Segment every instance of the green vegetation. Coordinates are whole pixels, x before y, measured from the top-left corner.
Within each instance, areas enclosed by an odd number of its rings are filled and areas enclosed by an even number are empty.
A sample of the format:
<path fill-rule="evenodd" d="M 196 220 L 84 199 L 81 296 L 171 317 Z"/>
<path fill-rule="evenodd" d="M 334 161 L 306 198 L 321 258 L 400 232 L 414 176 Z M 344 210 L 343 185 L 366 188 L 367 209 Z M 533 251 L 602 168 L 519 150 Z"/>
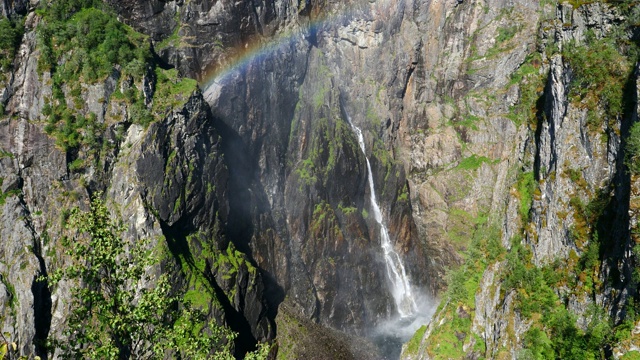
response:
<path fill-rule="evenodd" d="M 236 249 L 234 245 L 230 242 L 227 247 L 226 251 L 217 252 L 214 264 L 214 269 L 223 269 L 227 276 L 232 276 L 238 273 L 240 268 L 246 268 L 249 274 L 254 275 L 256 274 L 257 270 L 248 259 L 245 254 Z"/>
<path fill-rule="evenodd" d="M 511 106 L 510 111 L 507 117 L 517 125 L 526 124 L 535 129 L 538 121 L 537 117 L 539 104 L 538 104 L 544 89 L 546 76 L 540 73 L 539 68 L 542 62 L 540 53 L 534 53 L 527 56 L 522 66 L 515 72 L 511 76 L 509 86 L 518 84 L 520 91 L 520 96 L 519 100 L 515 105 Z"/>
<path fill-rule="evenodd" d="M 488 220 L 486 213 L 481 212 L 476 216 L 475 216 L 464 210 L 456 208 L 451 208 L 449 212 L 449 218 L 446 235 L 452 245 L 459 251 L 464 252 L 467 248 L 473 239 L 475 231 L 482 231 Z"/>
<path fill-rule="evenodd" d="M 343 204 L 341 202 L 338 206 L 338 208 L 343 214 L 348 215 L 355 213 L 357 210 L 358 209 L 354 206 L 343 206 Z"/>
<path fill-rule="evenodd" d="M 630 351 L 623 355 L 620 359 L 621 360 L 640 360 L 640 352 L 633 350 L 635 351 Z"/>
<path fill-rule="evenodd" d="M 558 299 L 552 288 L 548 285 L 558 281 L 558 273 L 552 268 L 541 269 L 531 263 L 531 250 L 526 246 L 522 246 L 522 238 L 516 237 L 512 241 L 512 246 L 506 257 L 506 268 L 504 272 L 503 282 L 505 289 L 516 289 L 516 297 L 517 307 L 521 314 L 527 317 L 531 317 L 532 313 L 550 312 L 555 306 Z"/>
<path fill-rule="evenodd" d="M 156 67 L 155 73 L 157 78 L 156 91 L 154 95 L 154 101 L 152 110 L 154 114 L 163 114 L 172 109 L 184 103 L 197 88 L 197 81 L 193 79 L 179 77 L 177 69 L 165 70 Z"/>
<path fill-rule="evenodd" d="M 56 138 L 56 144 L 65 151 L 71 151 L 85 145 L 95 154 L 99 151 L 104 124 L 97 123 L 95 114 L 83 115 L 79 110 L 83 108 L 84 101 L 82 95 L 86 84 L 102 80 L 113 73 L 118 65 L 122 75 L 141 78 L 151 59 L 150 49 L 144 37 L 118 21 L 115 15 L 110 13 L 101 2 L 75 0 L 71 1 L 54 1 L 50 6 L 38 10 L 44 19 L 37 28 L 39 45 L 42 54 L 39 59 L 38 67 L 41 72 L 50 71 L 52 79 L 52 98 L 44 105 L 43 114 L 47 120 L 45 131 Z M 136 89 L 132 85 L 123 96 L 129 102 L 132 121 L 147 125 L 152 119 Z M 74 106 L 68 108 L 68 97 L 72 98 Z"/>
<path fill-rule="evenodd" d="M 56 145 L 71 156 L 70 171 L 75 172 L 81 171 L 92 162 L 99 163 L 101 154 L 112 145 L 102 139 L 107 126 L 106 121 L 98 121 L 96 114 L 88 113 L 85 107 L 87 101 L 86 94 L 90 84 L 102 82 L 109 77 L 116 81 L 115 92 L 106 94 L 99 102 L 117 102 L 127 107 L 127 121 L 145 126 L 165 116 L 168 111 L 183 104 L 197 88 L 196 80 L 180 78 L 176 70 L 161 70 L 153 63 L 151 50 L 147 37 L 118 21 L 117 17 L 104 2 L 96 0 L 55 0 L 48 4 L 42 3 L 37 12 L 42 18 L 37 27 L 38 47 L 41 53 L 37 67 L 41 73 L 50 72 L 51 78 L 52 96 L 45 100 L 42 113 L 46 121 L 45 132 L 56 139 Z M 139 90 L 144 76 L 155 76 L 156 81 L 152 99 L 148 98 Z M 115 115 L 114 120 L 122 120 L 121 115 Z"/>
<path fill-rule="evenodd" d="M 602 106 L 605 110 L 605 114 L 610 120 L 622 115 L 624 104 L 624 94 L 625 84 L 632 69 L 631 61 L 619 51 L 614 38 L 609 38 L 596 39 L 594 34 L 589 33 L 585 44 L 570 43 L 563 47 L 562 56 L 572 69 L 574 74 L 569 95 L 588 109 L 588 123 L 594 129 L 600 127 L 601 122 L 597 118 L 597 109 Z"/>
<path fill-rule="evenodd" d="M 303 183 L 308 186 L 316 183 L 317 179 L 315 175 L 315 168 L 313 159 L 309 158 L 302 161 L 300 165 L 296 169 L 295 171 L 298 175 Z"/>
<path fill-rule="evenodd" d="M 522 172 L 518 177 L 517 183 L 516 187 L 520 202 L 519 212 L 522 219 L 527 222 L 529 218 L 529 211 L 532 204 L 534 192 L 537 186 L 534 176 L 533 172 Z"/>
<path fill-rule="evenodd" d="M 340 156 L 344 156 L 344 147 L 349 146 L 355 154 L 358 148 L 352 132 L 348 124 L 337 116 L 335 116 L 330 119 L 323 117 L 316 119 L 313 123 L 311 140 L 305 154 L 306 158 L 298 163 L 295 172 L 299 177 L 302 183 L 300 189 L 304 185 L 311 186 L 321 181 L 325 186 L 330 179 L 332 173 L 336 166 Z"/>
<path fill-rule="evenodd" d="M 4 273 L 0 274 L 0 282 L 2 282 L 5 286 L 9 302 L 9 305 L 10 309 L 13 309 L 18 305 L 16 295 L 15 288 L 12 283 L 7 279 L 11 279 L 10 278 L 7 273 Z"/>
<path fill-rule="evenodd" d="M 184 295 L 184 300 L 190 303 L 197 308 L 206 311 L 210 311 L 211 307 L 220 308 L 220 305 L 215 295 L 215 291 L 207 278 L 209 276 L 208 265 L 215 260 L 216 250 L 211 242 L 207 241 L 198 234 L 193 234 L 186 237 L 186 243 L 179 243 L 185 248 L 176 245 L 177 241 L 173 239 L 169 239 L 169 243 L 174 247 L 174 252 L 181 267 L 181 272 L 187 282 L 187 290 Z"/>
<path fill-rule="evenodd" d="M 409 201 L 409 189 L 407 184 L 405 184 L 402 189 L 400 193 L 397 197 L 397 201 L 400 202 L 405 202 Z"/>
<path fill-rule="evenodd" d="M 50 286 L 54 286 L 63 279 L 71 282 L 71 311 L 63 339 L 51 339 L 52 345 L 61 350 L 64 357 L 83 358 L 160 358 L 172 353 L 174 357 L 231 359 L 230 341 L 236 336 L 228 330 L 206 319 L 205 313 L 194 308 L 175 293 L 166 275 L 154 277 L 146 270 L 158 263 L 157 256 L 149 248 L 149 241 L 139 241 L 128 246 L 119 236 L 126 229 L 114 221 L 98 195 L 91 203 L 90 211 L 84 213 L 77 208 L 72 209 L 67 228 L 73 235 L 62 240 L 72 261 L 69 265 L 54 272 L 48 279 Z M 137 283 L 148 284 L 153 282 L 154 287 L 137 289 Z"/>
<path fill-rule="evenodd" d="M 479 129 L 478 128 L 476 124 L 481 120 L 480 118 L 476 116 L 471 114 L 467 114 L 464 119 L 460 121 L 455 123 L 455 125 L 462 126 L 466 128 L 470 128 L 477 131 Z"/>
<path fill-rule="evenodd" d="M 0 194 L 0 206 L 4 205 L 6 201 L 6 199 L 12 196 L 17 196 L 21 194 L 21 190 L 19 189 L 12 189 L 14 190 L 9 190 Z M 1 176 L 0 179 L 0 186 L 2 186 L 4 180 Z"/>
<path fill-rule="evenodd" d="M 406 353 L 407 354 L 415 355 L 418 352 L 420 344 L 425 333 L 427 329 L 427 325 L 422 325 L 416 332 L 411 339 L 407 342 L 407 346 Z"/>
<path fill-rule="evenodd" d="M 4 80 L 4 73 L 8 72 L 12 67 L 14 57 L 21 40 L 24 30 L 23 20 L 21 19 L 12 20 L 3 16 L 0 19 L 0 80 Z"/>
<path fill-rule="evenodd" d="M 475 154 L 461 160 L 458 165 L 457 164 L 456 169 L 467 170 L 475 170 L 480 167 L 484 163 L 491 163 L 492 161 L 488 158 L 484 156 L 478 156 Z"/>
<path fill-rule="evenodd" d="M 180 38 L 179 34 L 180 26 L 176 26 L 174 30 L 171 35 L 158 43 L 154 44 L 155 49 L 158 51 L 165 49 L 169 47 L 177 47 L 179 44 Z M 216 39 L 215 44 L 221 47 L 220 41 Z M 179 13 L 176 11 L 176 17 L 179 17 Z M 176 23 L 180 23 L 178 18 Z"/>
<path fill-rule="evenodd" d="M 343 237 L 334 209 L 330 204 L 323 200 L 319 203 L 315 205 L 310 225 L 311 235 L 314 239 L 322 238 L 328 236 L 332 236 L 337 239 Z M 330 259 L 329 261 L 334 261 Z"/>
<path fill-rule="evenodd" d="M 481 278 L 487 266 L 503 258 L 505 251 L 500 242 L 501 233 L 498 226 L 486 222 L 474 233 L 470 245 L 465 254 L 465 262 L 457 269 L 448 273 L 448 282 L 449 286 L 441 304 L 442 308 L 435 313 L 445 320 L 440 325 L 436 327 L 430 336 L 427 351 L 431 358 L 440 359 L 463 358 L 465 354 L 463 347 L 464 343 L 472 336 L 471 327 L 475 311 L 475 297 L 478 290 Z M 482 340 L 474 336 L 475 343 L 474 350 L 484 355 L 485 345 Z"/>
<path fill-rule="evenodd" d="M 512 298 L 512 318 L 519 316 L 529 328 L 523 336 L 517 336 L 512 323 L 506 325 L 506 334 L 501 333 L 501 340 L 507 347 L 490 354 L 479 351 L 473 356 L 512 357 L 505 349 L 522 345 L 524 349 L 515 357 L 525 359 L 606 359 L 605 349 L 638 341 L 631 332 L 638 320 L 634 298 L 622 307 L 623 319 L 616 322 L 609 317 L 609 311 L 593 304 L 604 292 L 605 281 L 615 287 L 631 286 L 634 290 L 640 282 L 640 271 L 636 270 L 631 279 L 616 272 L 621 261 L 610 235 L 614 220 L 608 208 L 612 203 L 613 190 L 606 186 L 593 194 L 581 169 L 565 163 L 558 174 L 570 180 L 578 190 L 570 198 L 567 211 L 557 213 L 561 219 L 573 215 L 569 232 L 576 249 L 570 251 L 568 257 L 541 265 L 542 259 L 533 259 L 531 245 L 537 242 L 536 226 L 529 223 L 532 202 L 541 196 L 540 185 L 532 171 L 522 171 L 517 177 L 511 194 L 519 199 L 520 228 L 515 234 L 528 234 L 525 240 L 519 235 L 514 237 L 509 251 L 491 259 L 485 259 L 474 240 L 469 246 L 463 265 L 449 274 L 447 292 L 436 315 L 439 322 L 426 342 L 428 354 L 434 358 L 461 358 L 470 354 L 464 354 L 462 345 L 474 343 L 482 350 L 482 344 L 471 336 L 471 323 L 475 310 L 474 297 L 480 289 L 480 276 L 489 265 L 497 263 L 493 268 L 501 278 L 500 300 L 503 307 Z M 588 126 L 591 130 L 607 128 L 614 131 L 618 125 L 610 126 L 613 120 L 620 121 L 630 115 L 635 78 L 630 73 L 639 57 L 638 41 L 629 39 L 630 29 L 635 29 L 640 20 L 640 8 L 632 2 L 609 3 L 628 17 L 628 21 L 617 25 L 601 39 L 588 32 L 585 43 L 564 43 L 561 54 L 565 65 L 571 68 L 569 99 L 574 107 L 586 110 Z M 517 126 L 526 125 L 532 130 L 545 120 L 543 111 L 547 74 L 542 73 L 544 54 L 532 53 L 512 76 L 507 87 L 518 86 L 520 98 L 507 115 Z M 632 175 L 640 175 L 640 125 L 633 124 L 626 139 L 626 163 Z M 459 210 L 450 212 L 447 235 L 453 244 L 468 238 L 473 226 L 465 228 L 459 225 L 472 222 L 474 216 Z M 485 58 L 507 48 L 518 29 L 514 27 L 499 28 L 495 47 L 486 53 Z M 478 157 L 463 159 L 457 167 L 472 170 L 483 164 Z M 554 42 L 546 46 L 547 58 L 561 51 Z M 576 303 L 585 305 L 586 311 L 580 314 L 572 313 Z M 640 244 L 633 251 L 633 264 L 640 256 Z M 547 227 L 545 217 L 543 208 L 540 217 L 542 227 Z M 464 120 L 466 127 L 473 127 L 474 118 Z M 613 269 L 606 279 L 602 268 Z M 555 180 L 556 172 L 552 171 L 548 178 Z M 624 357 L 636 358 L 638 354 L 630 353 Z M 480 57 L 471 57 L 469 64 Z M 632 238 L 640 232 L 635 228 Z M 573 1 L 578 6 L 585 2 Z"/>
<path fill-rule="evenodd" d="M 501 44 L 513 38 L 515 35 L 519 30 L 519 26 L 517 25 L 513 25 L 511 26 L 503 27 L 499 27 L 497 30 L 498 34 L 495 39 L 497 44 Z"/>
<path fill-rule="evenodd" d="M 85 5 L 73 12 L 62 14 L 57 13 L 60 7 L 66 7 L 66 1 L 55 1 L 52 6 L 44 10 L 44 23 L 38 27 L 38 33 L 42 55 L 39 61 L 39 67 L 41 71 L 50 71 L 66 81 L 77 80 L 81 78 L 84 82 L 91 82 L 104 78 L 113 72 L 114 65 L 120 64 L 124 73 L 137 77 L 143 76 L 147 62 L 151 57 L 149 46 L 145 44 L 145 37 L 118 21 L 115 15 L 109 13 L 103 8 L 89 6 Z"/>
<path fill-rule="evenodd" d="M 514 291 L 516 296 L 515 308 L 523 316 L 534 321 L 524 337 L 525 350 L 522 355 L 537 359 L 557 358 L 566 359 L 589 359 L 604 358 L 604 349 L 618 341 L 621 337 L 620 328 L 615 328 L 612 321 L 601 307 L 592 304 L 585 315 L 587 322 L 585 330 L 578 326 L 576 316 L 565 307 L 564 302 L 555 289 L 571 280 L 566 265 L 558 261 L 540 268 L 531 263 L 531 251 L 522 243 L 520 238 L 513 238 L 512 248 L 507 257 L 507 267 L 504 272 L 504 291 Z"/>
<path fill-rule="evenodd" d="M 627 140 L 625 151 L 625 163 L 632 175 L 640 175 L 640 123 L 636 122 L 631 126 Z"/>

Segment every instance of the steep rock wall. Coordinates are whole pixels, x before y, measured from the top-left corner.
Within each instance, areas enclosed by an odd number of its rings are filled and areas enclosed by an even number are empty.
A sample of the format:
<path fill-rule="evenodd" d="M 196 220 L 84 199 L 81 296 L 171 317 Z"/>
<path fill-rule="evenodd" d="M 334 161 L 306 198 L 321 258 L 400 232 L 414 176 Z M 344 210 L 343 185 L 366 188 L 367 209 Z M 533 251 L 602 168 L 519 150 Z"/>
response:
<path fill-rule="evenodd" d="M 637 71 L 632 71 L 636 59 L 623 57 L 617 50 L 612 50 L 613 57 L 597 65 L 597 58 L 606 56 L 608 40 L 617 36 L 624 40 L 633 36 L 622 13 L 625 8 L 599 3 L 587 4 L 574 8 L 567 2 L 554 8 L 542 7 L 536 50 L 534 54 L 532 75 L 519 77 L 527 62 L 515 73 L 521 81 L 510 99 L 516 105 L 526 103 L 526 132 L 521 124 L 516 145 L 520 175 L 507 177 L 509 192 L 502 192 L 505 205 L 500 237 L 505 250 L 485 245 L 473 250 L 484 252 L 485 260 L 468 259 L 459 274 L 483 273 L 471 281 L 452 277 L 451 286 L 433 320 L 404 350 L 402 358 L 439 358 L 450 356 L 501 358 L 517 358 L 531 356 L 571 356 L 559 341 L 570 341 L 548 317 L 559 316 L 571 319 L 568 326 L 581 336 L 593 336 L 594 326 L 620 326 L 607 331 L 619 334 L 628 327 L 635 328 L 628 301 L 638 295 L 631 273 L 635 263 L 631 250 L 634 244 L 628 233 L 635 219 L 629 212 L 629 171 L 625 164 L 625 146 L 631 125 L 637 121 Z M 617 349 L 616 357 L 633 348 L 634 334 Z M 585 68 L 593 69 L 603 76 L 597 84 L 589 81 Z M 599 54 L 585 63 L 579 49 Z M 605 340 L 594 350 L 611 357 Z M 617 89 L 618 98 L 607 96 L 604 86 Z M 590 351 L 586 345 L 572 345 L 578 351 Z M 460 283 L 474 290 L 456 292 Z M 615 99 L 622 100 L 623 106 L 614 111 Z M 524 272 L 520 266 L 524 263 L 535 270 Z M 549 340 L 540 340 L 539 334 L 544 332 Z M 445 348 L 446 339 L 451 339 L 451 347 Z M 528 95 L 527 88 L 536 90 Z M 537 309 L 544 300 L 549 302 Z"/>

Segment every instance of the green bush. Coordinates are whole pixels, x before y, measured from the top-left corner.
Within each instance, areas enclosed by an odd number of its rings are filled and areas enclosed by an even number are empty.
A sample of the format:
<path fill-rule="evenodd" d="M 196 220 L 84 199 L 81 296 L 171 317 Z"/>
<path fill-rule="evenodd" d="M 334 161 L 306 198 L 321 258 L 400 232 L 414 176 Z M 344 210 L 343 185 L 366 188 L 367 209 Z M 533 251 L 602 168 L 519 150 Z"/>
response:
<path fill-rule="evenodd" d="M 21 19 L 13 21 L 3 16 L 0 20 L 0 71 L 5 72 L 11 68 L 17 47 L 19 46 L 21 37 L 22 37 L 24 31 L 24 27 Z"/>
<path fill-rule="evenodd" d="M 82 93 L 85 84 L 101 80 L 110 75 L 118 66 L 122 75 L 138 79 L 142 78 L 148 68 L 153 68 L 151 50 L 145 36 L 134 31 L 118 21 L 116 15 L 112 13 L 103 2 L 95 0 L 55 0 L 48 6 L 43 6 L 36 11 L 44 18 L 37 27 L 40 55 L 38 66 L 40 71 L 50 71 L 52 78 L 52 98 L 44 107 L 42 113 L 48 119 L 44 130 L 56 139 L 56 144 L 66 152 L 88 145 L 91 154 L 97 155 L 102 142 L 101 137 L 105 125 L 97 123 L 95 114 L 91 114 L 86 118 L 76 110 L 84 108 Z M 122 98 L 128 103 L 131 121 L 146 126 L 155 120 L 135 86 L 130 86 Z M 75 104 L 74 109 L 69 109 L 64 87 L 68 89 Z M 174 98 L 160 91 L 160 96 L 164 97 L 159 103 Z M 193 89 L 196 81 L 192 81 Z M 163 82 L 160 86 L 168 86 Z"/>
<path fill-rule="evenodd" d="M 40 59 L 40 70 L 57 70 L 65 81 L 76 80 L 80 77 L 89 82 L 103 78 L 110 74 L 116 64 L 120 64 L 124 70 L 135 76 L 143 76 L 145 65 L 151 57 L 150 47 L 144 42 L 144 37 L 136 33 L 117 20 L 116 16 L 102 10 L 94 8 L 82 8 L 70 17 L 58 15 L 55 11 L 55 5 L 45 17 L 44 24 L 39 26 L 38 31 L 43 55 Z M 85 2 L 78 2 L 78 6 Z M 65 60 L 61 63 L 63 56 Z"/>
<path fill-rule="evenodd" d="M 600 104 L 605 107 L 607 116 L 614 118 L 622 115 L 623 110 L 625 83 L 631 70 L 631 65 L 629 61 L 618 49 L 614 39 L 610 38 L 596 39 L 593 34 L 588 34 L 586 44 L 569 43 L 563 47 L 562 56 L 574 72 L 569 95 L 584 102 L 587 108 L 592 114 L 589 118 L 589 122 L 592 127 L 600 126 L 593 113 Z"/>
<path fill-rule="evenodd" d="M 465 340 L 472 335 L 471 328 L 475 310 L 475 297 L 480 285 L 483 274 L 488 265 L 500 260 L 505 253 L 500 241 L 501 235 L 500 227 L 483 220 L 474 233 L 470 244 L 465 254 L 465 262 L 458 268 L 448 273 L 448 288 L 441 303 L 445 307 L 437 311 L 444 319 L 432 332 L 426 349 L 431 358 L 440 359 L 463 358 L 465 354 L 463 347 Z M 485 348 L 484 342 L 476 336 L 476 345 L 473 350 L 478 353 L 483 353 Z"/>
<path fill-rule="evenodd" d="M 422 325 L 416 332 L 407 344 L 407 348 L 406 353 L 409 354 L 417 354 L 420 344 L 425 333 L 427 329 L 427 325 Z"/>
<path fill-rule="evenodd" d="M 527 56 L 522 66 L 511 75 L 509 86 L 518 84 L 520 91 L 520 96 L 517 103 L 510 107 L 510 111 L 507 117 L 513 121 L 516 126 L 523 124 L 527 124 L 534 128 L 537 126 L 538 103 L 543 91 L 545 84 L 546 76 L 540 73 L 539 68 L 542 61 L 540 53 L 534 53 Z"/>

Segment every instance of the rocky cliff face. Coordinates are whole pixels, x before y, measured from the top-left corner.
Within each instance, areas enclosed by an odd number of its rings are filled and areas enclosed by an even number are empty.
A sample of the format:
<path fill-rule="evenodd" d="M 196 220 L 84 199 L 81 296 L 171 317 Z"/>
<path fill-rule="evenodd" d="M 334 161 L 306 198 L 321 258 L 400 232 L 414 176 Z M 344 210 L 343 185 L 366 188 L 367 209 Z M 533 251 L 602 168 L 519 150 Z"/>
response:
<path fill-rule="evenodd" d="M 414 288 L 426 299 L 436 298 L 446 286 L 445 273 L 461 264 L 432 323 L 407 346 L 404 357 L 520 356 L 533 329 L 550 332 L 554 327 L 522 310 L 522 296 L 535 296 L 510 274 L 521 268 L 552 269 L 565 278 L 546 284 L 583 329 L 589 328 L 589 303 L 604 308 L 617 325 L 626 319 L 629 300 L 637 296 L 633 251 L 635 178 L 626 173 L 624 148 L 637 112 L 636 75 L 631 75 L 632 53 L 615 56 L 606 38 L 637 42 L 637 24 L 628 22 L 630 8 L 599 3 L 580 5 L 495 0 L 476 2 L 429 1 L 127 1 L 111 0 L 106 2 L 121 22 L 146 36 L 136 44 L 152 44 L 143 66 L 128 57 L 98 77 L 85 70 L 72 49 L 49 61 L 64 46 L 42 29 L 48 21 L 43 2 L 3 1 L 1 11 L 17 41 L 2 52 L 10 60 L 0 79 L 0 178 L 2 207 L 0 229 L 5 246 L 0 255 L 2 326 L 20 346 L 19 353 L 46 355 L 41 341 L 61 330 L 68 312 L 68 287 L 49 289 L 35 279 L 68 262 L 60 245 L 69 208 L 86 205 L 92 195 L 102 192 L 113 212 L 127 224 L 126 241 L 148 238 L 168 254 L 155 271 L 169 273 L 173 281 L 214 318 L 239 332 L 239 352 L 284 333 L 279 357 L 307 356 L 315 336 L 342 349 L 346 346 L 330 328 L 365 337 L 397 312 L 390 290 L 369 192 L 367 166 L 369 162 L 378 200 L 394 248 L 404 262 Z M 588 46 L 611 56 L 602 70 L 608 85 L 593 85 L 589 65 L 597 60 L 577 51 Z M 286 335 L 304 323 L 306 338 L 293 346 Z M 354 128 L 362 129 L 365 151 L 363 155 Z M 348 356 L 374 356 L 358 346 Z M 424 312 L 435 302 L 427 299 L 419 304 Z M 439 346 L 448 342 L 455 344 L 451 353 Z M 199 79 L 201 90 L 183 77 Z M 618 354 L 636 345 L 620 344 Z M 75 65 L 79 78 L 66 71 Z"/>
<path fill-rule="evenodd" d="M 635 217 L 629 213 L 629 171 L 626 166 L 625 145 L 628 141 L 630 127 L 637 121 L 637 76 L 635 55 L 614 50 L 615 45 L 633 38 L 634 22 L 626 8 L 597 3 L 578 6 L 564 3 L 555 7 L 543 6 L 538 11 L 540 18 L 536 48 L 511 76 L 512 82 L 507 85 L 505 101 L 513 106 L 511 112 L 529 125 L 520 125 L 513 147 L 517 176 L 513 171 L 504 179 L 511 189 L 501 191 L 502 209 L 497 211 L 502 243 L 507 252 L 481 241 L 470 253 L 484 252 L 485 261 L 469 259 L 453 277 L 483 273 L 472 280 L 457 279 L 472 290 L 450 288 L 433 321 L 404 349 L 403 358 L 479 357 L 498 358 L 587 356 L 589 345 L 579 342 L 562 332 L 572 328 L 576 338 L 590 338 L 602 356 L 622 356 L 636 340 L 627 337 L 635 326 L 632 303 L 638 292 L 632 274 L 635 262 L 632 250 L 634 243 L 629 235 Z M 623 349 L 612 354 L 609 340 L 599 338 L 596 329 L 599 325 L 627 339 Z M 571 319 L 569 324 L 560 324 L 558 317 Z M 598 55 L 586 58 L 586 51 Z M 453 346 L 444 348 L 449 338 Z M 593 77 L 597 72 L 600 76 L 596 82 Z M 483 237 L 495 236 L 488 232 Z"/>

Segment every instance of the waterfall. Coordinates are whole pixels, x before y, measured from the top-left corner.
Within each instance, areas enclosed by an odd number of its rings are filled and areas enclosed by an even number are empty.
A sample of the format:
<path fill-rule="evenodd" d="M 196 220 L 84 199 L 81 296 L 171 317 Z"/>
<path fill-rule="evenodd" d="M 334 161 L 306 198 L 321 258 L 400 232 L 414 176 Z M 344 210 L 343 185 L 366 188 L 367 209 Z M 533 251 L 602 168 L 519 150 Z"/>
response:
<path fill-rule="evenodd" d="M 347 114 L 347 119 L 350 125 L 357 136 L 360 147 L 362 152 L 365 157 L 368 171 L 368 181 L 370 192 L 370 200 L 374 217 L 380 228 L 381 245 L 384 255 L 386 270 L 391 286 L 391 292 L 395 302 L 399 315 L 404 318 L 413 316 L 417 311 L 417 306 L 405 268 L 400 257 L 392 246 L 387 228 L 383 220 L 381 211 L 377 202 L 373 177 L 369 160 L 367 156 L 362 131 L 352 123 L 351 119 Z"/>

